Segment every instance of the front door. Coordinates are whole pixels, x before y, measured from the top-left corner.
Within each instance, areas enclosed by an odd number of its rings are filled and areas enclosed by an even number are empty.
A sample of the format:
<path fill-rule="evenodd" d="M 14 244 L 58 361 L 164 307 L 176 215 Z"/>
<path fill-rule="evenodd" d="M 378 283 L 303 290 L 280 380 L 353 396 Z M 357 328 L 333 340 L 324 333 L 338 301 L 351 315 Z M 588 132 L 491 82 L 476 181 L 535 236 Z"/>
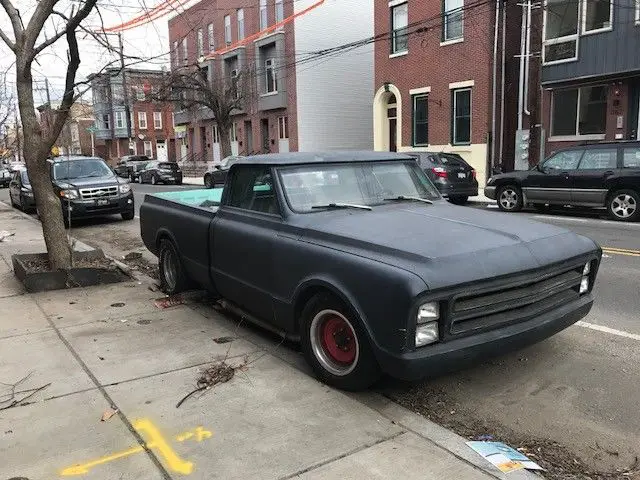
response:
<path fill-rule="evenodd" d="M 580 149 L 560 152 L 550 157 L 541 163 L 536 169 L 529 172 L 526 178 L 522 181 L 523 191 L 527 200 L 537 203 L 543 203 L 558 204 L 562 205 L 571 203 L 571 192 L 572 186 L 571 173 L 577 169 L 580 159 L 584 151 Z"/>
<path fill-rule="evenodd" d="M 608 189 L 605 187 L 608 177 L 615 175 L 618 164 L 618 148 L 614 147 L 603 148 L 591 148 L 585 151 L 577 170 L 571 171 L 572 187 L 572 202 L 588 206 L 604 206 Z"/>
<path fill-rule="evenodd" d="M 221 157 L 221 153 L 220 136 L 218 126 L 217 124 L 214 124 L 212 128 L 212 140 L 213 162 L 216 164 L 220 163 L 222 159 Z"/>
<path fill-rule="evenodd" d="M 156 143 L 156 159 L 164 162 L 168 161 L 168 154 L 165 140 L 157 140 Z"/>
<path fill-rule="evenodd" d="M 389 128 L 389 151 L 396 152 L 397 150 L 396 129 L 397 127 L 397 118 L 388 118 Z"/>
<path fill-rule="evenodd" d="M 246 154 L 249 155 L 253 154 L 253 138 L 252 125 L 251 121 L 244 121 L 244 129 L 245 139 L 244 141 Z"/>
<path fill-rule="evenodd" d="M 270 153 L 269 136 L 269 124 L 267 118 L 263 118 L 261 121 L 261 128 L 262 150 L 263 153 Z"/>

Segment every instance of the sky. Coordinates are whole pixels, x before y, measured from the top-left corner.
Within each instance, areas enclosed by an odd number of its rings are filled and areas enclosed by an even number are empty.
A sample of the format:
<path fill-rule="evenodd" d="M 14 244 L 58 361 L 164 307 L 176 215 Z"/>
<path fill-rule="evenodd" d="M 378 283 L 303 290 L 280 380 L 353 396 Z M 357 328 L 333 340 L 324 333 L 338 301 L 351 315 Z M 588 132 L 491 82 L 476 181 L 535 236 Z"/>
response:
<path fill-rule="evenodd" d="M 122 32 L 125 56 L 139 57 L 147 61 L 133 65 L 137 68 L 146 68 L 159 69 L 163 66 L 169 67 L 168 20 L 196 2 L 192 0 L 182 0 L 179 7 L 170 9 L 168 14 L 146 25 Z M 63 38 L 43 52 L 34 64 L 33 73 L 35 82 L 34 93 L 34 101 L 39 105 L 46 102 L 45 77 L 49 80 L 50 92 L 52 101 L 60 100 L 64 89 L 64 78 L 67 64 L 66 57 L 67 41 Z M 98 0 L 99 8 L 105 27 L 115 26 L 141 14 L 159 4 L 163 0 Z M 119 61 L 117 55 L 108 51 L 93 38 L 80 32 L 78 36 L 81 58 L 81 62 L 76 81 L 82 80 L 111 62 Z M 0 40 L 0 72 L 9 71 L 6 82 L 8 89 L 15 91 L 15 76 L 13 62 L 13 53 Z M 24 24 L 28 22 L 37 4 L 37 0 L 9 0 L 20 10 Z M 0 28 L 12 39 L 13 35 L 7 14 L 0 7 Z M 57 9 L 68 14 L 77 0 L 60 0 Z M 98 28 L 101 24 L 99 16 L 95 12 L 82 24 L 88 27 Z M 49 36 L 55 31 L 54 18 L 46 23 L 45 34 Z M 110 35 L 109 40 L 116 48 L 118 40 L 116 35 Z"/>

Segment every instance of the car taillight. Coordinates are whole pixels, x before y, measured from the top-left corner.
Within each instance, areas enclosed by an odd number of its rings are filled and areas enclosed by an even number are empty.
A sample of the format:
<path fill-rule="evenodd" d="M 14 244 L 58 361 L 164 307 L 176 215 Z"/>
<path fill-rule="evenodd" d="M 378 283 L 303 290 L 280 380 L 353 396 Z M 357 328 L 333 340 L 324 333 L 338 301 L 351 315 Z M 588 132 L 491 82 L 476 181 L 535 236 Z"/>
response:
<path fill-rule="evenodd" d="M 473 168 L 471 171 L 472 178 L 475 180 L 476 178 L 476 172 Z"/>
<path fill-rule="evenodd" d="M 434 174 L 438 177 L 443 178 L 447 178 L 448 176 L 446 169 L 445 169 L 441 167 L 433 167 L 432 170 Z"/>

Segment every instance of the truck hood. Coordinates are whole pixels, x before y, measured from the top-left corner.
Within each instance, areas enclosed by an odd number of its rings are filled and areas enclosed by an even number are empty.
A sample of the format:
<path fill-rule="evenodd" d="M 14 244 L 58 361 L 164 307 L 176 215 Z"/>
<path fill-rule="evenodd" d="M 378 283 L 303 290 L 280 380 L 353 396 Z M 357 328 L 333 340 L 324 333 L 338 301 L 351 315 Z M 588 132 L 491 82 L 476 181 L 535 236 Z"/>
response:
<path fill-rule="evenodd" d="M 63 189 L 74 188 L 80 188 L 103 187 L 117 185 L 125 183 L 127 182 L 121 181 L 114 175 L 110 176 L 96 177 L 69 179 L 64 179 L 56 180 L 55 183 L 58 187 Z"/>
<path fill-rule="evenodd" d="M 555 226 L 527 220 L 519 216 L 464 207 L 456 207 L 444 202 L 437 202 L 433 205 L 403 204 L 374 207 L 372 211 L 336 211 L 320 213 L 308 226 L 303 235 L 303 240 L 397 266 L 418 275 L 432 290 L 531 270 L 596 251 L 599 247 L 591 240 Z"/>

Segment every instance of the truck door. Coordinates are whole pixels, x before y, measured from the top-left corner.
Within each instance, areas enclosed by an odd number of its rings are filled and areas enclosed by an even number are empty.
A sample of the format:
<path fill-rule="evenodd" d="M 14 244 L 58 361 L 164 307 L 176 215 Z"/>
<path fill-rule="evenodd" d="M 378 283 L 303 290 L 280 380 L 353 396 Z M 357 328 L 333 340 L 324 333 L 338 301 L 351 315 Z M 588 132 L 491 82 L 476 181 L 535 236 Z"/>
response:
<path fill-rule="evenodd" d="M 262 166 L 249 165 L 236 167 L 226 187 L 224 203 L 216 214 L 211 231 L 210 245 L 214 248 L 211 254 L 211 274 L 217 290 L 224 297 L 263 320 L 273 321 L 274 317 L 272 303 L 272 286 L 274 281 L 273 246 L 282 222 L 276 195 L 271 181 L 270 168 Z"/>

